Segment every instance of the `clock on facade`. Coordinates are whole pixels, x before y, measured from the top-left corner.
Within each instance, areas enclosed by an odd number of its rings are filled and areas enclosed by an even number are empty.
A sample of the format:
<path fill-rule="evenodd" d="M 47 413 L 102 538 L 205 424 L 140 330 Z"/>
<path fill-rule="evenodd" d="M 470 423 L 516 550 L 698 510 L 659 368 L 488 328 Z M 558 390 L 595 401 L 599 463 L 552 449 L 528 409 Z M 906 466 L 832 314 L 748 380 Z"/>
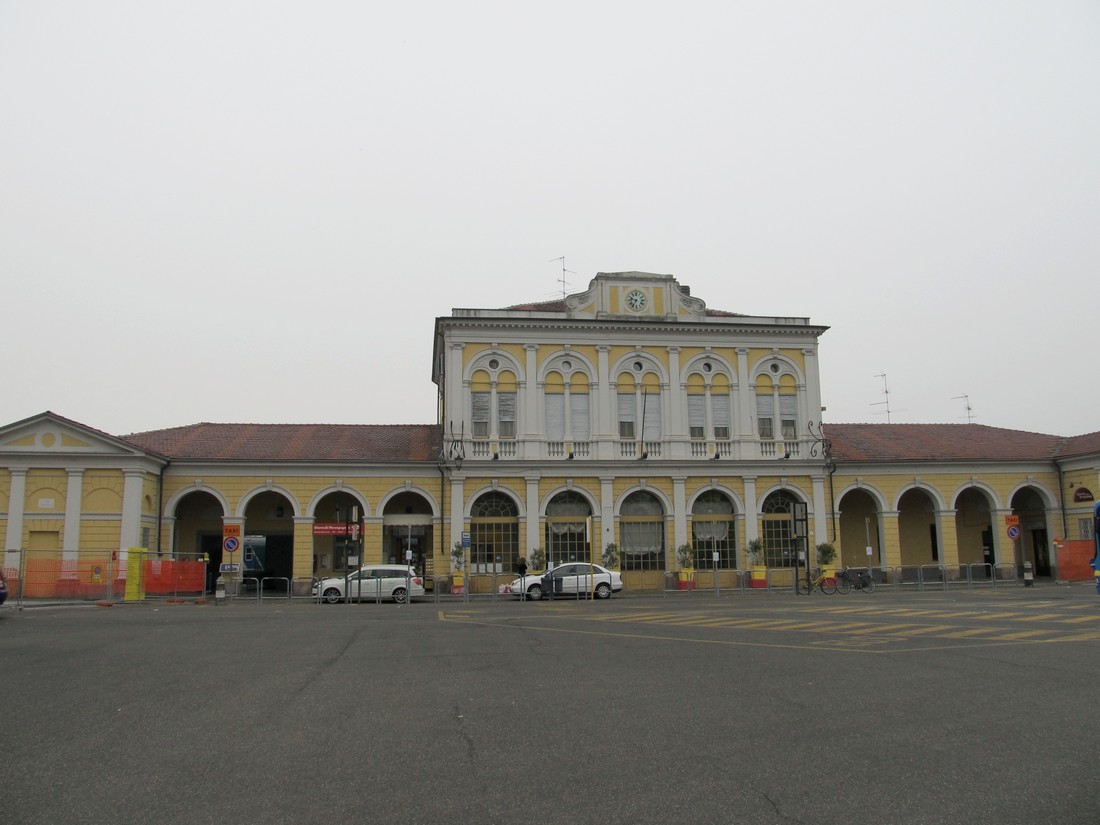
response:
<path fill-rule="evenodd" d="M 644 292 L 636 289 L 627 293 L 625 300 L 628 307 L 633 310 L 639 311 L 645 308 L 647 302 L 647 298 Z"/>

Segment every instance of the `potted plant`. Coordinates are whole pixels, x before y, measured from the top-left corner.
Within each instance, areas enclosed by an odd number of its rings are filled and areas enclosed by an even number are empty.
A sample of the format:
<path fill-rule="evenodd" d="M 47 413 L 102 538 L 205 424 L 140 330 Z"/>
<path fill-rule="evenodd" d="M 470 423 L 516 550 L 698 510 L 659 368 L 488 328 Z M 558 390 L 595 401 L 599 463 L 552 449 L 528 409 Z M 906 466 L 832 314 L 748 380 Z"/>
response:
<path fill-rule="evenodd" d="M 822 574 L 826 579 L 835 580 L 836 568 L 834 564 L 837 554 L 835 547 L 831 544 L 827 542 L 817 544 L 816 549 L 818 562 L 822 569 Z"/>
<path fill-rule="evenodd" d="M 751 569 L 750 576 L 750 587 L 757 588 L 767 587 L 767 570 L 763 540 L 755 537 L 746 544 L 746 557 Z"/>
<path fill-rule="evenodd" d="M 613 542 L 604 547 L 601 556 L 603 566 L 609 569 L 617 569 L 619 564 L 619 547 Z"/>
<path fill-rule="evenodd" d="M 546 559 L 545 551 L 540 547 L 536 546 L 530 550 L 528 555 L 529 559 L 529 563 L 530 573 L 540 573 L 545 571 Z"/>
<path fill-rule="evenodd" d="M 451 593 L 463 593 L 465 584 L 465 549 L 460 541 L 456 541 L 451 550 L 452 576 Z"/>
<path fill-rule="evenodd" d="M 695 573 L 694 569 L 695 555 L 695 551 L 691 544 L 686 543 L 679 546 L 676 551 L 677 562 L 679 567 L 678 576 L 678 584 L 677 589 L 684 590 L 691 590 L 695 589 Z"/>

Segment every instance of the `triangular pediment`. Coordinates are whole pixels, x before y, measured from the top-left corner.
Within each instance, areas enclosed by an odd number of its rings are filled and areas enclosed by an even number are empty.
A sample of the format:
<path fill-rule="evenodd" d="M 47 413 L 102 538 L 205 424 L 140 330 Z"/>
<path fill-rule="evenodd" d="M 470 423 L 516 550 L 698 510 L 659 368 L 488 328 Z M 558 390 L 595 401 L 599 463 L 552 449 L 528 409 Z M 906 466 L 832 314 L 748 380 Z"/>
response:
<path fill-rule="evenodd" d="M 50 412 L 46 412 L 0 428 L 0 454 L 13 455 L 98 456 L 143 456 L 148 454 L 129 444 L 108 434 Z"/>

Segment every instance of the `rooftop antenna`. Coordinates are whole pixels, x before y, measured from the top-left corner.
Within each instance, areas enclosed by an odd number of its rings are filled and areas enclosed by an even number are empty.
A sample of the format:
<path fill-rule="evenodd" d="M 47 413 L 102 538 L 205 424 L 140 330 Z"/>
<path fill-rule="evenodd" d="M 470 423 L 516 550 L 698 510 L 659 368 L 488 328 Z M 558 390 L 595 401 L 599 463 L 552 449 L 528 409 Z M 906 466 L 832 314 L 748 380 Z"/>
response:
<path fill-rule="evenodd" d="M 883 393 L 885 397 L 885 401 L 875 402 L 870 405 L 872 406 L 884 406 L 888 424 L 890 421 L 889 391 L 887 381 L 887 376 L 885 372 L 874 376 L 882 379 L 883 387 Z"/>
<path fill-rule="evenodd" d="M 956 400 L 963 399 L 965 403 L 966 415 L 968 424 L 973 423 L 972 409 L 969 400 L 969 395 L 965 393 L 959 396 L 952 397 L 952 400 Z"/>
<path fill-rule="evenodd" d="M 565 256 L 560 256 L 560 257 L 552 259 L 549 262 L 561 261 L 562 265 L 562 276 L 557 280 L 561 285 L 561 296 L 563 301 L 566 299 L 567 295 L 566 287 L 571 285 L 565 277 L 567 273 L 572 274 L 578 274 L 565 268 Z"/>

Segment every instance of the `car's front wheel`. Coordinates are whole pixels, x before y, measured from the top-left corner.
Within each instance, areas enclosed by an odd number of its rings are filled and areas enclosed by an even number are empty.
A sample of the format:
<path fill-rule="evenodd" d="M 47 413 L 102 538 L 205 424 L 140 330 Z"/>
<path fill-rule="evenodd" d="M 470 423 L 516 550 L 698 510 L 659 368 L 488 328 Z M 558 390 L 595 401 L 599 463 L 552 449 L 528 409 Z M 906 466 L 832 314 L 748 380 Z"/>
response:
<path fill-rule="evenodd" d="M 527 590 L 527 598 L 533 601 L 537 601 L 541 599 L 543 595 L 541 584 L 532 584 Z"/>
<path fill-rule="evenodd" d="M 611 586 L 607 583 L 599 583 L 595 589 L 595 594 L 597 599 L 608 599 L 611 595 Z"/>
<path fill-rule="evenodd" d="M 392 597 L 395 602 L 399 604 L 404 604 L 407 600 L 407 592 L 405 588 L 399 587 L 392 592 Z"/>
<path fill-rule="evenodd" d="M 342 596 L 338 588 L 330 587 L 324 591 L 323 595 L 324 601 L 330 604 L 336 603 L 342 599 Z"/>

